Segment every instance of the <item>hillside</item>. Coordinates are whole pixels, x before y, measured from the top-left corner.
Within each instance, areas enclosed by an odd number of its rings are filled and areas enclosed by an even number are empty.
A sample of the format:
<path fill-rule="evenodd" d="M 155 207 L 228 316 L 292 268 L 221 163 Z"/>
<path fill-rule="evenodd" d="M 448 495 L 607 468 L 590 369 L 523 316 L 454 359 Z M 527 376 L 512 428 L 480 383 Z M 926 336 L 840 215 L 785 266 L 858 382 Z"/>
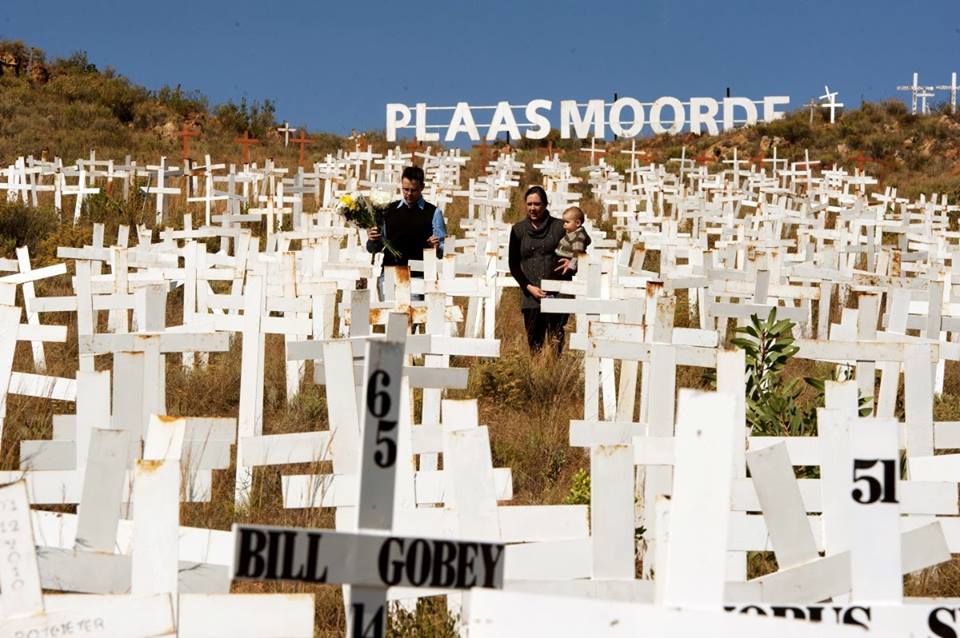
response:
<path fill-rule="evenodd" d="M 269 100 L 212 105 L 201 92 L 166 86 L 153 91 L 137 85 L 110 68 L 97 69 L 81 51 L 66 58 L 48 60 L 44 52 L 17 41 L 0 41 L 0 158 L 7 164 L 20 155 L 59 156 L 69 163 L 95 149 L 99 156 L 121 158 L 129 154 L 135 158 L 180 157 L 181 145 L 177 132 L 184 126 L 198 130 L 201 136 L 191 140 L 191 156 L 201 159 L 208 152 L 219 159 L 240 161 L 240 148 L 233 140 L 247 131 L 261 142 L 250 151 L 254 160 L 271 157 L 284 164 L 295 164 L 298 159 L 298 146 L 284 147 L 282 135 L 276 131 L 278 125 L 274 103 Z M 308 132 L 314 143 L 306 147 L 307 161 L 311 162 L 336 149 L 343 140 L 338 136 L 317 132 Z"/>
<path fill-rule="evenodd" d="M 0 167 L 24 154 L 59 156 L 69 163 L 95 149 L 100 159 L 130 156 L 142 161 L 181 157 L 177 131 L 185 124 L 202 132 L 191 144 L 194 159 L 209 153 L 218 161 L 240 161 L 241 149 L 233 140 L 247 131 L 261 143 L 250 150 L 254 162 L 271 156 L 284 166 L 296 166 L 299 150 L 292 144 L 286 149 L 276 128 L 283 119 L 270 100 L 213 105 L 202 93 L 169 86 L 153 90 L 137 85 L 110 68 L 96 69 L 82 53 L 54 60 L 20 42 L 0 41 Z M 781 120 L 714 136 L 686 134 L 638 139 L 636 147 L 649 153 L 641 161 L 665 163 L 674 171 L 682 151 L 716 172 L 736 153 L 743 160 L 760 162 L 773 156 L 800 161 L 806 152 L 823 166 L 835 163 L 851 171 L 860 166 L 907 197 L 946 192 L 953 204 L 960 196 L 960 117 L 942 108 L 931 115 L 913 116 L 901 102 L 891 101 L 848 110 L 834 126 L 819 113 L 797 110 Z M 527 354 L 517 290 L 505 291 L 494 334 L 502 343 L 501 357 L 481 362 L 465 357 L 451 365 L 471 365 L 469 387 L 446 394 L 451 398 L 479 398 L 480 422 L 490 425 L 493 465 L 512 468 L 513 504 L 589 503 L 589 452 L 570 446 L 569 422 L 581 418 L 584 393 L 581 354 L 567 350 L 559 359 L 548 352 L 534 358 Z M 105 223 L 107 238 L 115 237 L 118 224 L 155 224 L 150 200 L 136 193 L 126 202 L 115 192 L 88 197 L 78 224 L 68 215 L 60 217 L 46 200 L 36 209 L 0 200 L 0 258 L 13 258 L 15 246 L 28 245 L 36 267 L 56 262 L 56 247 L 90 245 L 93 223 Z M 182 506 L 183 524 L 224 530 L 237 520 L 297 526 L 331 527 L 334 514 L 328 509 L 281 509 L 279 469 L 258 469 L 250 508 L 235 512 L 230 473 L 215 476 L 213 501 Z M 229 352 L 211 358 L 210 365 L 189 371 L 169 356 L 166 383 L 170 415 L 235 415 L 239 412 L 241 351 L 236 339 Z M 278 434 L 328 426 L 325 389 L 309 383 L 293 402 L 286 398 L 283 336 L 266 335 L 263 408 L 265 433 Z M 0 470 L 19 467 L 19 441 L 50 438 L 52 414 L 69 408 L 27 397 L 10 399 Z M 309 591 L 317 593 L 317 635 L 341 635 L 344 621 L 338 589 L 287 585 L 273 589 L 249 584 L 236 586 L 235 591 Z M 455 635 L 444 607 L 434 606 L 431 613 L 413 617 L 401 613 L 391 619 L 393 635 Z M 506 220 L 520 219 L 523 187 L 544 180 L 533 165 L 544 158 L 543 142 L 522 140 L 515 145 L 519 160 L 527 164 Z M 960 591 L 960 560 L 910 582 L 912 595 L 953 595 Z M 70 342 L 50 345 L 50 374 L 76 375 L 77 328 L 71 317 L 55 317 L 70 326 Z M 949 363 L 944 398 L 933 405 L 937 420 L 960 419 L 960 377 L 954 362 Z M 578 175 L 589 159 L 582 140 L 559 140 L 554 130 L 550 144 Z M 308 164 L 339 148 L 354 148 L 350 138 L 311 131 L 315 144 L 306 148 Z M 629 167 L 629 140 L 607 142 L 605 160 L 621 171 Z M 677 373 L 676 387 L 708 387 L 709 377 L 687 365 Z M 201 210 L 180 196 L 168 198 L 170 221 L 182 223 L 183 212 Z M 62 281 L 37 284 L 38 296 L 67 295 L 70 282 Z M 184 293 L 170 294 L 167 310 L 172 324 L 183 318 Z M 453 234 L 467 205 L 461 197 L 445 209 Z M 813 363 L 793 362 L 787 374 L 797 378 L 821 373 Z M 30 344 L 19 343 L 17 369 L 29 369 Z M 471 161 L 462 172 L 461 186 L 482 171 L 481 162 Z M 377 153 L 388 148 L 381 132 L 365 133 Z M 677 327 L 691 327 L 688 306 L 677 306 Z M 583 206 L 592 217 L 601 204 L 586 196 Z M 757 558 L 750 565 L 752 575 L 771 568 Z M 490 153 L 489 147 L 473 148 L 474 159 Z M 295 471 L 321 471 L 320 463 L 305 465 Z M 812 406 L 810 390 L 800 400 Z M 575 188 L 589 193 L 586 183 Z"/>
<path fill-rule="evenodd" d="M 250 148 L 253 161 L 272 156 L 281 164 L 296 165 L 299 151 L 295 145 L 284 147 L 274 103 L 267 97 L 260 101 L 212 105 L 201 92 L 166 86 L 153 90 L 138 86 L 109 67 L 98 70 L 81 51 L 66 58 L 48 60 L 44 52 L 18 41 L 0 41 L 0 160 L 6 164 L 24 154 L 59 156 L 69 162 L 95 149 L 100 157 L 151 159 L 161 155 L 179 158 L 181 145 L 177 132 L 184 126 L 195 128 L 202 134 L 191 141 L 191 153 L 196 159 L 209 152 L 218 159 L 240 161 L 241 149 L 233 140 L 247 131 L 261 143 Z M 687 134 L 654 136 L 638 140 L 637 147 L 649 153 L 641 160 L 663 162 L 679 157 L 685 145 L 687 158 L 698 157 L 715 171 L 737 149 L 740 158 L 757 162 L 772 156 L 774 145 L 779 157 L 800 161 L 806 151 L 825 166 L 835 163 L 850 170 L 859 167 L 879 177 L 882 185 L 897 186 L 905 196 L 936 192 L 960 197 L 960 115 L 950 114 L 946 104 L 930 115 L 914 116 L 900 100 L 863 104 L 860 108 L 845 111 L 834 126 L 826 120 L 826 111 L 796 110 L 777 122 L 740 129 L 717 136 Z M 308 165 L 331 151 L 351 145 L 344 137 L 322 132 L 310 132 L 314 143 L 305 149 Z M 560 140 L 554 130 L 548 142 L 576 167 L 587 162 L 580 140 Z M 629 157 L 618 152 L 631 144 L 615 141 L 607 143 L 606 161 L 621 169 L 629 167 Z M 544 141 L 520 140 L 515 145 L 524 161 L 536 160 L 537 153 L 522 153 L 545 147 Z M 376 152 L 384 152 L 388 146 L 381 130 L 364 133 Z"/>

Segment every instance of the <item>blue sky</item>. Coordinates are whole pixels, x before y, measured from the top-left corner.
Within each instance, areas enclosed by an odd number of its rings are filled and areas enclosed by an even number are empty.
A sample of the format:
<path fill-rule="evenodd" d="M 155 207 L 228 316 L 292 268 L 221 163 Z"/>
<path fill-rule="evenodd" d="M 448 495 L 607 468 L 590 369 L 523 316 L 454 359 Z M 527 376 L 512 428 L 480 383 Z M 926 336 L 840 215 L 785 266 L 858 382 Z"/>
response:
<path fill-rule="evenodd" d="M 510 101 L 610 98 L 614 92 L 646 101 L 662 96 L 723 96 L 726 87 L 741 96 L 789 95 L 794 109 L 831 87 L 847 105 L 895 96 L 897 84 L 908 84 L 915 70 L 923 84 L 947 84 L 952 71 L 960 71 L 960 0 L 899 1 L 877 0 L 706 1 L 534 2 L 486 1 L 412 2 L 232 1 L 158 2 L 9 0 L 0 7 L 0 38 L 19 39 L 59 57 L 83 49 L 100 68 L 108 65 L 152 90 L 166 84 L 201 90 L 213 101 L 274 99 L 279 120 L 335 133 L 384 128 L 386 102 L 452 105 L 459 101 L 481 104 Z"/>

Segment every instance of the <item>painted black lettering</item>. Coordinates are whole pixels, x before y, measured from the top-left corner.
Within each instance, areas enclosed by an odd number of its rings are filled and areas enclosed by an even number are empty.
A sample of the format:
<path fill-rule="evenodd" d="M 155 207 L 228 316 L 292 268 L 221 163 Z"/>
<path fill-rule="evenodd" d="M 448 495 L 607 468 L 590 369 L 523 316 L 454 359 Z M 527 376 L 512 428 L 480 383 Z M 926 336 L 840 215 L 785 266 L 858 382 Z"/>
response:
<path fill-rule="evenodd" d="M 352 630 L 350 634 L 352 638 L 383 638 L 384 634 L 384 607 L 380 606 L 367 625 L 363 625 L 365 607 L 362 603 L 351 604 L 353 615 Z"/>
<path fill-rule="evenodd" d="M 239 532 L 240 536 L 240 554 L 235 571 L 235 578 L 256 578 L 261 576 L 265 566 L 265 559 L 262 554 L 267 544 L 267 537 L 265 533 L 255 529 L 240 528 Z"/>
<path fill-rule="evenodd" d="M 502 545 L 485 544 L 480 546 L 480 554 L 484 569 L 483 582 L 481 586 L 487 588 L 491 588 L 495 587 L 495 576 L 497 572 L 497 566 L 502 557 L 504 550 Z"/>
<path fill-rule="evenodd" d="M 942 638 L 958 638 L 958 633 L 954 627 L 956 622 L 956 611 L 946 607 L 938 607 L 932 609 L 928 617 L 928 626 L 933 635 Z M 949 616 L 949 622 L 945 619 Z"/>
<path fill-rule="evenodd" d="M 416 539 L 410 543 L 406 557 L 406 570 L 408 582 L 412 585 L 419 587 L 426 583 L 432 569 L 431 563 L 432 555 L 429 544 L 426 540 L 420 539 Z"/>
<path fill-rule="evenodd" d="M 311 582 L 326 583 L 328 575 L 328 567 L 324 568 L 323 572 L 318 575 L 317 570 L 319 563 L 319 547 L 323 534 L 312 532 L 308 532 L 308 546 L 306 575 L 305 580 Z"/>
<path fill-rule="evenodd" d="M 750 615 L 752 612 L 759 616 L 768 616 L 767 612 L 762 608 L 758 606 L 753 605 L 749 605 L 742 608 L 739 613 L 746 615 Z"/>
<path fill-rule="evenodd" d="M 378 559 L 378 565 L 381 579 L 384 584 L 388 586 L 396 586 L 402 579 L 404 542 L 403 539 L 392 537 L 386 540 L 381 547 Z M 401 557 L 391 561 L 391 548 L 395 545 Z"/>
<path fill-rule="evenodd" d="M 436 541 L 434 545 L 434 550 L 432 576 L 432 587 L 448 588 L 454 585 L 456 577 L 456 572 L 454 564 L 457 554 L 457 547 L 455 543 L 450 541 Z"/>
<path fill-rule="evenodd" d="M 821 606 L 808 606 L 807 609 L 808 620 L 811 622 L 821 622 L 824 608 Z"/>
<path fill-rule="evenodd" d="M 472 587 L 476 585 L 477 578 L 474 568 L 474 561 L 478 553 L 478 548 L 477 543 L 464 542 L 459 544 L 459 548 L 457 564 L 457 588 L 464 589 Z"/>
<path fill-rule="evenodd" d="M 845 609 L 843 616 L 842 623 L 846 625 L 854 625 L 869 630 L 869 626 L 871 618 L 871 612 L 869 607 L 853 606 Z"/>
<path fill-rule="evenodd" d="M 802 608 L 789 606 L 776 606 L 772 607 L 772 617 L 806 620 L 806 613 Z"/>
<path fill-rule="evenodd" d="M 288 530 L 282 532 L 283 541 L 282 568 L 280 578 L 287 580 L 303 580 L 305 575 L 305 566 L 300 564 L 296 573 L 294 573 L 294 561 L 296 553 L 296 542 L 298 534 L 296 531 Z"/>
<path fill-rule="evenodd" d="M 266 579 L 277 579 L 281 576 L 278 570 L 280 559 L 280 548 L 283 531 L 276 530 L 272 530 L 267 532 L 269 538 L 267 552 L 267 562 Z"/>

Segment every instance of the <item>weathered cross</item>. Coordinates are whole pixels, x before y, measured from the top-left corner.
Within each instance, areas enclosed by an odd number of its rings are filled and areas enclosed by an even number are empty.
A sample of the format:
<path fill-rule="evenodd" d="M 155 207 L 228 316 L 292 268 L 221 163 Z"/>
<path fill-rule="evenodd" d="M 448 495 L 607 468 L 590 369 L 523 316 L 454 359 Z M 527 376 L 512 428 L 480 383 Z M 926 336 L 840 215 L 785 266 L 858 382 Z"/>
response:
<path fill-rule="evenodd" d="M 243 164 L 249 164 L 249 145 L 257 145 L 260 143 L 257 139 L 249 137 L 249 130 L 244 132 L 244 136 L 236 138 L 234 142 L 241 145 L 243 149 Z"/>
<path fill-rule="evenodd" d="M 301 135 L 297 138 L 290 140 L 299 145 L 299 166 L 304 167 L 304 148 L 306 145 L 313 144 L 313 141 L 308 138 L 306 134 L 306 128 L 301 130 Z"/>
<path fill-rule="evenodd" d="M 186 160 L 189 159 L 190 151 L 189 141 L 191 137 L 200 137 L 200 131 L 188 126 L 186 122 L 184 122 L 183 126 L 177 134 L 177 136 L 181 138 L 182 150 L 182 159 Z"/>

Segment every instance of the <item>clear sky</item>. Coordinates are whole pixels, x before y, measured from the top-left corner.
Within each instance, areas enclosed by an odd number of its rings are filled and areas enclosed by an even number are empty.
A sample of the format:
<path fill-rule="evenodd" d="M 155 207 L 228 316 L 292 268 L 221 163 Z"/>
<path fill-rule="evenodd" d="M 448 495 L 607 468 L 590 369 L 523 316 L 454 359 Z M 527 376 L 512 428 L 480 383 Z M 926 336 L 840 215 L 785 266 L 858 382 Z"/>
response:
<path fill-rule="evenodd" d="M 896 96 L 895 86 L 908 83 L 917 70 L 922 84 L 949 84 L 951 71 L 960 71 L 960 0 L 814 0 L 536 1 L 507 0 L 427 2 L 353 1 L 252 1 L 134 2 L 114 0 L 6 0 L 0 4 L 0 38 L 22 40 L 57 57 L 83 50 L 97 67 L 112 66 L 137 83 L 154 90 L 165 84 L 203 91 L 213 102 L 274 99 L 279 120 L 335 133 L 384 128 L 386 102 L 452 105 L 459 101 L 481 104 L 511 101 L 611 98 L 614 92 L 648 102 L 658 97 L 722 97 L 727 87 L 740 96 L 789 95 L 792 109 L 821 94 L 825 83 L 848 105 Z"/>

